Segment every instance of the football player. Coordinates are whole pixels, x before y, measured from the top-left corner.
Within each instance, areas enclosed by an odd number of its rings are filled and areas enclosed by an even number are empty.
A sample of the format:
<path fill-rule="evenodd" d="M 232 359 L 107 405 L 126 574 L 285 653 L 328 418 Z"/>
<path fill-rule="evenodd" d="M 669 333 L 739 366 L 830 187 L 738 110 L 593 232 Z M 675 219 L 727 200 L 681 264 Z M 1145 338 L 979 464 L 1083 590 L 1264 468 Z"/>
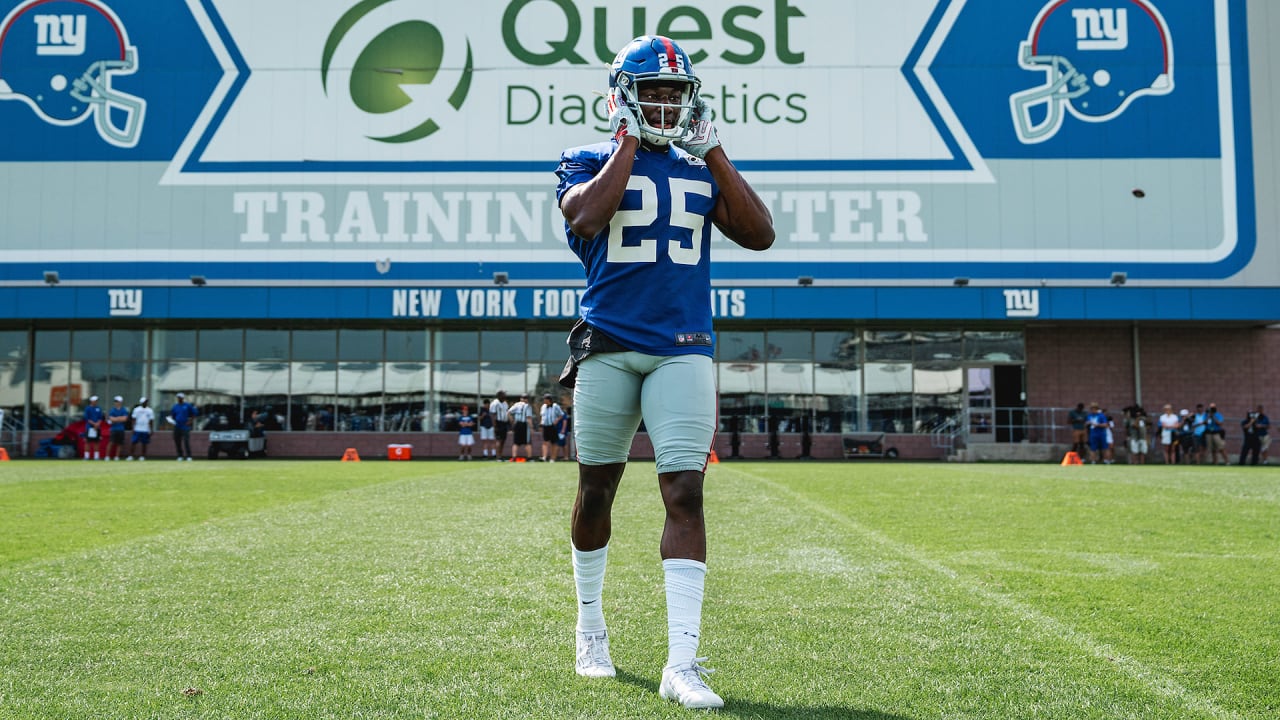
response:
<path fill-rule="evenodd" d="M 706 564 L 703 482 L 717 418 L 710 297 L 710 223 L 743 248 L 760 251 L 773 245 L 773 221 L 765 204 L 732 164 L 720 143 L 707 103 L 699 97 L 700 82 L 686 53 L 667 37 L 641 36 L 620 50 L 610 69 L 607 103 L 613 137 L 605 142 L 565 150 L 559 163 L 557 196 L 565 219 L 568 244 L 584 265 L 587 282 L 579 320 L 570 335 L 571 356 L 561 383 L 573 388 L 580 479 L 571 517 L 572 556 L 578 600 L 576 672 L 588 677 L 615 676 L 601 600 L 611 526 L 611 509 L 635 434 L 642 419 L 653 444 L 666 519 L 660 546 L 665 578 L 668 624 L 668 659 L 661 676 L 660 695 L 690 708 L 722 708 L 723 700 L 706 685 L 704 659 L 697 657 Z"/>

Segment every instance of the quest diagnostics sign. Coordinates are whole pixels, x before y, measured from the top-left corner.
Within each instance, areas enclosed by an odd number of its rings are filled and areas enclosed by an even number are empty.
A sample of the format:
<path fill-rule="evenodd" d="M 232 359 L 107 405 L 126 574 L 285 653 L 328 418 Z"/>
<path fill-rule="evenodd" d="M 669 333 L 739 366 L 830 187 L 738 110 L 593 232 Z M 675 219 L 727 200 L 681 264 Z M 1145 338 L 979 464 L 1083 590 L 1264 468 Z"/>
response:
<path fill-rule="evenodd" d="M 304 4 L 250 0 L 183 0 L 158 13 L 154 0 L 0 0 L 0 125 L 9 141 L 0 148 L 0 183 L 9 189 L 0 249 L 0 282 L 29 281 L 54 268 L 73 281 L 81 264 L 93 264 L 92 277 L 126 288 L 198 275 L 252 282 L 472 283 L 504 270 L 514 279 L 564 286 L 582 282 L 581 265 L 567 247 L 552 175 L 563 149 L 606 140 L 608 68 L 617 50 L 638 34 L 667 34 L 690 55 L 726 152 L 771 209 L 778 240 L 766 254 L 744 251 L 713 232 L 716 280 L 725 284 L 794 285 L 797 275 L 837 284 L 998 279 L 1018 288 L 1049 280 L 1103 279 L 1120 270 L 1131 280 L 1232 284 L 1242 276 L 1274 276 L 1256 242 L 1245 0 L 706 0 L 424 2 L 420 0 L 313 0 Z M 46 195 L 75 187 L 77 212 L 48 212 L 64 200 Z M 1011 317 L 1044 311 L 1020 294 L 1007 309 Z"/>

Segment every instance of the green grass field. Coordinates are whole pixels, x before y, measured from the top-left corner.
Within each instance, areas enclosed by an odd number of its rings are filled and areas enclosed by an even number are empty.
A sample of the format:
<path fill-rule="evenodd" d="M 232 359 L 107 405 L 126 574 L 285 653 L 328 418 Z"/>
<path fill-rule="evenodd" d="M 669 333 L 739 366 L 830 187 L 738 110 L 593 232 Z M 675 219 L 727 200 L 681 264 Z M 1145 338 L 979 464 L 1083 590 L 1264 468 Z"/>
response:
<path fill-rule="evenodd" d="M 29 461 L 0 462 L 0 716 L 7 719 L 222 718 L 679 718 L 691 714 L 656 695 L 666 650 L 662 576 L 657 547 L 663 517 L 651 463 L 630 466 L 618 500 L 604 601 L 619 678 L 587 681 L 573 673 L 574 600 L 566 526 L 577 474 L 572 464 L 224 461 L 181 464 L 156 460 L 142 464 Z M 707 487 L 710 552 L 702 647 L 729 717 L 888 720 L 939 718 L 1267 718 L 1280 716 L 1280 472 L 1267 468 L 757 462 L 712 465 Z"/>

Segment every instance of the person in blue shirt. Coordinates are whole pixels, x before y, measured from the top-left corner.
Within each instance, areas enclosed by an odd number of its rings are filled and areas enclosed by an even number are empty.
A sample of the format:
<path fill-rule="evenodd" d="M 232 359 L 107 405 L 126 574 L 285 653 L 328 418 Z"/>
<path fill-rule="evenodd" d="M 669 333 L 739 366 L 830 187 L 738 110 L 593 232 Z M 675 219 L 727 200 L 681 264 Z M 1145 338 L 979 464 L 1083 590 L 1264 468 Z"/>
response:
<path fill-rule="evenodd" d="M 109 443 L 105 459 L 116 461 L 120 460 L 120 452 L 125 443 L 126 427 L 131 415 L 130 410 L 123 405 L 123 396 L 114 396 L 113 404 L 107 415 L 109 426 Z"/>
<path fill-rule="evenodd" d="M 475 440 L 474 431 L 476 424 L 475 418 L 471 415 L 468 405 L 462 405 L 458 420 L 459 433 L 458 440 L 460 453 L 458 459 L 468 461 L 472 459 L 473 449 Z"/>
<path fill-rule="evenodd" d="M 180 392 L 176 394 L 176 403 L 172 406 L 168 420 L 174 426 L 173 434 L 177 461 L 192 461 L 192 456 L 190 442 L 190 434 L 192 429 L 193 419 L 199 415 L 199 409 L 190 403 L 186 402 L 184 393 Z"/>
<path fill-rule="evenodd" d="M 609 70 L 606 104 L 612 137 L 603 142 L 564 150 L 557 168 L 557 195 L 569 246 L 583 264 L 586 280 L 579 319 L 569 337 L 570 356 L 560 383 L 573 388 L 579 479 L 571 516 L 572 556 L 578 602 L 576 672 L 587 677 L 615 677 L 601 601 L 611 524 L 611 509 L 634 438 L 642 419 L 653 445 L 666 522 L 660 545 L 666 588 L 669 651 L 658 694 L 690 708 L 721 708 L 724 701 L 709 688 L 697 654 L 706 568 L 706 540 L 702 488 L 716 423 L 710 276 L 711 227 L 744 249 L 759 251 L 770 248 L 776 235 L 767 206 L 733 165 L 719 140 L 710 106 L 699 95 L 701 83 L 687 54 L 668 37 L 642 35 L 620 50 Z"/>
<path fill-rule="evenodd" d="M 1192 416 L 1192 421 L 1194 448 L 1194 456 L 1195 464 L 1203 464 L 1205 455 L 1208 448 L 1208 438 L 1206 434 L 1209 422 L 1209 417 L 1203 404 L 1198 403 Z"/>
<path fill-rule="evenodd" d="M 84 460 L 101 460 L 102 447 L 106 440 L 105 433 L 107 426 L 104 420 L 105 416 L 103 410 L 98 404 L 99 397 L 94 395 L 89 398 L 89 403 L 84 410 L 83 417 L 85 424 L 85 429 L 83 434 L 84 442 Z"/>
<path fill-rule="evenodd" d="M 1111 445 L 1111 420 L 1095 401 L 1090 406 L 1086 421 L 1088 432 L 1089 462 L 1095 465 L 1100 457 L 1107 465 L 1111 463 L 1109 452 Z"/>
<path fill-rule="evenodd" d="M 1210 453 L 1210 464 L 1217 464 L 1221 457 L 1221 465 L 1229 465 L 1229 457 L 1226 450 L 1224 417 L 1218 410 L 1215 403 L 1210 403 L 1206 415 L 1206 426 L 1205 431 L 1206 443 Z"/>

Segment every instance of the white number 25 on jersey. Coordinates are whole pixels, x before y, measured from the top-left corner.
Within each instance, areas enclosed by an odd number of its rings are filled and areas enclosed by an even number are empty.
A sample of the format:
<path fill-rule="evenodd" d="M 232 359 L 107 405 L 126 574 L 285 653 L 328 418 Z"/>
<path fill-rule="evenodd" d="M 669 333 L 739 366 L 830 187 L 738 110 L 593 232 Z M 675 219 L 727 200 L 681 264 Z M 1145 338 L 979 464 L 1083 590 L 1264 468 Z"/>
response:
<path fill-rule="evenodd" d="M 623 246 L 623 227 L 649 227 L 657 218 L 658 198 L 657 185 L 651 177 L 633 175 L 628 179 L 627 190 L 641 192 L 641 206 L 637 210 L 617 210 L 610 223 L 607 261 L 613 263 L 651 263 L 657 260 L 658 238 L 642 238 L 637 245 Z M 668 178 L 671 200 L 670 226 L 691 229 L 693 241 L 690 248 L 682 247 L 680 239 L 668 238 L 666 251 L 674 263 L 695 266 L 701 260 L 701 237 L 705 216 L 687 211 L 687 195 L 691 194 L 711 198 L 711 186 L 710 182 L 681 178 Z"/>

